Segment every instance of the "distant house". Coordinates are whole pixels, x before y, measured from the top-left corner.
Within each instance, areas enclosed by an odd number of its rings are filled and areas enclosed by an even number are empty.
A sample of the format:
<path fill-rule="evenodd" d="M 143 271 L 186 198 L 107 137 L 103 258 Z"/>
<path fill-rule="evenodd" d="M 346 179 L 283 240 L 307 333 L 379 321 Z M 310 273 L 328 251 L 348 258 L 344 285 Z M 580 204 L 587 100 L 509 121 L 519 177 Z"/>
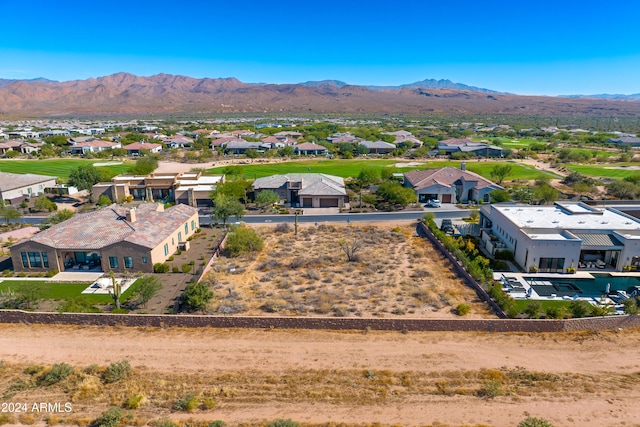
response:
<path fill-rule="evenodd" d="M 387 154 L 392 153 L 397 147 L 393 144 L 382 141 L 359 141 L 359 145 L 366 147 L 369 151 L 369 153 L 376 154 Z"/>
<path fill-rule="evenodd" d="M 80 142 L 74 143 L 69 149 L 70 154 L 83 154 L 91 152 L 100 152 L 105 150 L 117 148 L 121 148 L 123 144 L 108 141 L 98 140 L 93 139 L 85 142 Z"/>
<path fill-rule="evenodd" d="M 189 248 L 188 240 L 200 226 L 197 208 L 179 204 L 166 210 L 163 204 L 147 203 L 133 209 L 129 209 L 114 205 L 89 213 L 79 214 L 70 219 L 38 233 L 30 238 L 11 247 L 12 260 L 15 271 L 43 272 L 53 270 L 134 271 L 153 273 L 153 264 L 164 262 L 180 248 L 184 250 Z"/>
<path fill-rule="evenodd" d="M 414 148 L 421 147 L 424 143 L 417 138 L 410 132 L 402 130 L 392 132 L 386 132 L 382 134 L 394 136 L 395 138 L 393 143 L 397 145 L 403 143 L 411 143 Z"/>
<path fill-rule="evenodd" d="M 294 207 L 322 208 L 327 207 L 348 207 L 349 201 L 346 191 L 343 178 L 331 175 L 310 173 L 295 173 L 283 175 L 274 175 L 256 179 L 253 184 L 254 191 L 257 195 L 260 191 L 271 190 L 277 193 L 282 200 Z"/>
<path fill-rule="evenodd" d="M 289 144 L 289 139 L 285 137 L 281 138 L 280 138 L 273 136 L 268 136 L 260 139 L 263 144 L 268 144 L 273 148 L 282 148 Z"/>
<path fill-rule="evenodd" d="M 420 202 L 436 199 L 443 203 L 472 202 L 489 202 L 490 198 L 489 194 L 496 189 L 502 189 L 504 188 L 472 172 L 451 167 L 447 167 L 439 169 L 416 170 L 408 172 L 404 174 L 404 186 L 411 188 L 415 191 Z"/>
<path fill-rule="evenodd" d="M 162 139 L 162 141 L 166 146 L 168 148 L 179 148 L 190 147 L 194 144 L 194 140 L 191 138 L 179 135 L 175 135 L 177 136 L 173 136 L 167 137 Z"/>
<path fill-rule="evenodd" d="M 300 144 L 294 145 L 294 152 L 299 155 L 323 155 L 328 153 L 328 149 L 326 147 L 313 143 L 309 142 L 305 142 Z"/>
<path fill-rule="evenodd" d="M 56 185 L 56 177 L 32 174 L 17 174 L 0 172 L 0 199 L 12 204 L 18 204 L 30 197 L 35 197 L 44 193 L 47 187 L 52 187 Z"/>
<path fill-rule="evenodd" d="M 481 142 L 475 142 L 469 139 L 450 139 L 439 141 L 438 146 L 438 150 L 444 152 L 449 155 L 459 152 L 470 153 L 478 157 L 502 157 L 502 148 Z"/>
<path fill-rule="evenodd" d="M 302 133 L 293 131 L 281 131 L 274 134 L 272 135 L 278 138 L 285 138 L 292 139 L 296 140 L 302 137 L 303 135 Z"/>
<path fill-rule="evenodd" d="M 634 137 L 619 137 L 617 138 L 612 138 L 607 140 L 606 142 L 610 144 L 625 145 L 627 145 L 633 147 L 640 147 L 640 138 Z"/>
<path fill-rule="evenodd" d="M 151 153 L 158 153 L 163 149 L 161 144 L 148 143 L 143 141 L 141 142 L 137 142 L 127 145 L 123 147 L 127 152 L 129 156 L 141 155 L 143 150 L 147 150 Z"/>
<path fill-rule="evenodd" d="M 247 142 L 244 140 L 239 138 L 233 137 L 219 137 L 217 138 L 212 140 L 210 144 L 210 149 L 222 148 L 226 147 L 227 144 L 234 141 L 239 142 Z"/>
<path fill-rule="evenodd" d="M 242 140 L 234 140 L 229 142 L 225 145 L 224 149 L 226 153 L 235 155 L 244 154 L 249 150 L 262 150 L 269 149 L 270 145 L 257 142 L 250 142 Z"/>

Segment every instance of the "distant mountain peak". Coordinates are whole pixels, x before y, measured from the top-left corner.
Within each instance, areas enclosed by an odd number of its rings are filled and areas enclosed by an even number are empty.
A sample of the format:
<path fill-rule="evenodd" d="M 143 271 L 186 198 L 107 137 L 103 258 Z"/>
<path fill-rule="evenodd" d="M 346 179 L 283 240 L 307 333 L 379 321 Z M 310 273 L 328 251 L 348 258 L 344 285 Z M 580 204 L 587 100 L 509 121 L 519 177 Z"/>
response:
<path fill-rule="evenodd" d="M 340 88 L 342 87 L 349 86 L 349 84 L 342 81 L 336 80 L 322 80 L 320 81 L 308 81 L 300 84 L 304 86 L 313 87 L 328 86 L 332 86 Z"/>

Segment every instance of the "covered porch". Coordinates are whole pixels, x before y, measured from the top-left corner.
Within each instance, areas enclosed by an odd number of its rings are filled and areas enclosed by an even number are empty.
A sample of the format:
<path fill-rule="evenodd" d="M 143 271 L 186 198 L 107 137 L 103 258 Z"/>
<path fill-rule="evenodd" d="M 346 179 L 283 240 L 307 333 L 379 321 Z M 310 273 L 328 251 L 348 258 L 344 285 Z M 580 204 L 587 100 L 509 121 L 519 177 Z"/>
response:
<path fill-rule="evenodd" d="M 64 251 L 62 254 L 64 271 L 82 271 L 101 272 L 103 271 L 101 263 L 101 255 L 99 251 Z"/>

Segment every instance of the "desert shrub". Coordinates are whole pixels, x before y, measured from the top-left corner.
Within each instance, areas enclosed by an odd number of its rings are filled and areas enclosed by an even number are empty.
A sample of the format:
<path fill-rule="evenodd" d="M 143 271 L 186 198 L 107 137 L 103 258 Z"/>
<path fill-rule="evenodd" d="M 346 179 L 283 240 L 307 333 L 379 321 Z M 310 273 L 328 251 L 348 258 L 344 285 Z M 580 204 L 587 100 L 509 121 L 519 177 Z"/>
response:
<path fill-rule="evenodd" d="M 481 398 L 487 399 L 491 399 L 495 397 L 503 394 L 501 384 L 497 381 L 493 380 L 485 383 L 477 392 L 477 396 Z"/>
<path fill-rule="evenodd" d="M 134 394 L 129 397 L 126 401 L 124 405 L 125 409 L 139 409 L 139 408 L 144 397 L 141 395 L 136 395 Z"/>
<path fill-rule="evenodd" d="M 455 309 L 457 315 L 462 316 L 464 316 L 470 312 L 470 306 L 466 305 L 468 304 L 460 303 L 462 304 L 458 304 Z"/>
<path fill-rule="evenodd" d="M 300 425 L 296 422 L 289 419 L 277 419 L 269 423 L 267 427 L 297 427 Z"/>
<path fill-rule="evenodd" d="M 593 308 L 591 304 L 586 301 L 582 300 L 576 300 L 571 302 L 569 308 L 574 318 L 578 318 L 587 317 L 592 314 Z"/>
<path fill-rule="evenodd" d="M 174 410 L 187 412 L 191 413 L 197 409 L 198 405 L 198 401 L 196 397 L 191 393 L 187 393 L 180 399 L 175 402 L 173 406 Z"/>
<path fill-rule="evenodd" d="M 261 251 L 264 245 L 263 239 L 259 236 L 255 230 L 244 226 L 236 227 L 228 236 L 225 251 L 230 257 L 236 257 L 244 253 Z"/>
<path fill-rule="evenodd" d="M 156 263 L 153 265 L 153 269 L 154 273 L 166 273 L 170 271 L 170 267 L 168 264 L 164 263 Z"/>
<path fill-rule="evenodd" d="M 152 422 L 151 425 L 154 427 L 178 427 L 178 424 L 174 423 L 170 418 L 166 417 L 162 417 Z"/>
<path fill-rule="evenodd" d="M 129 376 L 132 370 L 128 360 L 121 360 L 123 361 L 115 362 L 111 363 L 105 370 L 102 375 L 102 379 L 105 384 L 114 383 L 124 379 Z"/>
<path fill-rule="evenodd" d="M 69 365 L 65 363 L 59 364 L 54 364 L 50 370 L 46 372 L 38 378 L 36 382 L 38 386 L 49 386 L 57 383 L 63 380 L 73 373 L 73 368 Z"/>
<path fill-rule="evenodd" d="M 553 427 L 553 426 L 550 422 L 545 419 L 541 418 L 528 417 L 522 421 L 518 424 L 518 427 Z"/>
<path fill-rule="evenodd" d="M 115 407 L 112 407 L 103 412 L 102 415 L 91 423 L 91 427 L 118 427 L 119 424 L 124 415 L 123 411 L 119 408 Z"/>
<path fill-rule="evenodd" d="M 275 232 L 280 233 L 287 233 L 291 232 L 291 227 L 289 223 L 279 223 L 275 228 Z"/>
<path fill-rule="evenodd" d="M 188 263 L 184 263 L 186 264 L 182 264 L 181 269 L 184 274 L 189 273 L 192 269 L 192 265 Z"/>
<path fill-rule="evenodd" d="M 216 420 L 208 424 L 208 427 L 226 427 L 227 425 L 224 421 L 220 420 Z"/>
<path fill-rule="evenodd" d="M 33 376 L 34 375 L 41 372 L 44 368 L 44 366 L 40 365 L 30 365 L 26 367 L 23 372 L 26 374 Z"/>
<path fill-rule="evenodd" d="M 178 425 L 169 418 L 167 417 L 161 417 L 151 423 L 151 426 L 156 427 L 178 427 Z"/>
<path fill-rule="evenodd" d="M 210 300 L 214 298 L 215 296 L 214 292 L 210 289 L 208 284 L 204 282 L 200 282 L 196 283 L 190 283 L 185 289 L 182 297 L 188 309 L 195 311 L 200 310 L 204 310 L 207 306 Z"/>
<path fill-rule="evenodd" d="M 0 425 L 8 424 L 12 424 L 16 421 L 15 420 L 11 414 L 7 413 L 0 413 Z"/>
<path fill-rule="evenodd" d="M 303 258 L 299 257 L 296 257 L 292 259 L 289 264 L 289 268 L 294 269 L 300 268 L 301 267 L 307 264 L 307 260 Z"/>
<path fill-rule="evenodd" d="M 175 266 L 173 266 L 172 269 L 172 273 L 179 273 L 180 271 L 179 267 Z"/>
<path fill-rule="evenodd" d="M 47 271 L 46 276 L 46 277 L 50 277 L 49 278 L 54 276 L 58 274 L 60 272 L 57 270 L 49 270 L 51 271 Z"/>

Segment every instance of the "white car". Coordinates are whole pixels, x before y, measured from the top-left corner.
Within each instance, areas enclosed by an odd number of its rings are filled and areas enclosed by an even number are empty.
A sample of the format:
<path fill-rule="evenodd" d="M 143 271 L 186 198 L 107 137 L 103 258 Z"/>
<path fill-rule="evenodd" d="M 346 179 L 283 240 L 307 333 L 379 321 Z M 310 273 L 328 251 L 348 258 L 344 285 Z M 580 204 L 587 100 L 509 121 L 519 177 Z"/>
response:
<path fill-rule="evenodd" d="M 441 207 L 441 202 L 437 199 L 431 199 L 430 201 L 429 199 L 425 205 L 427 207 L 432 207 L 436 208 Z"/>

